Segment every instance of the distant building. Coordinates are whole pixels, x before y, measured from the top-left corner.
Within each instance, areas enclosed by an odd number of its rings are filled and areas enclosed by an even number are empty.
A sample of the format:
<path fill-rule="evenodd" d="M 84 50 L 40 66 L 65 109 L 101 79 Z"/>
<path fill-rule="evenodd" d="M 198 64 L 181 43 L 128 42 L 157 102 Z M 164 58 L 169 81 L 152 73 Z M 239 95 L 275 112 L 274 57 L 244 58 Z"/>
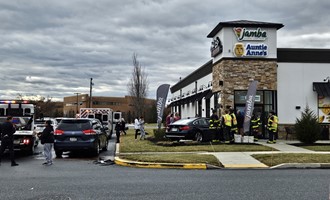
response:
<path fill-rule="evenodd" d="M 136 116 L 135 117 L 134 108 L 130 96 L 120 97 L 93 96 L 92 101 L 91 108 L 110 108 L 114 111 L 118 111 L 122 112 L 123 119 L 128 122 L 132 122 Z M 64 96 L 63 111 L 64 117 L 73 117 L 78 111 L 79 113 L 80 108 L 89 108 L 89 94 L 80 94 L 71 96 L 65 97 Z M 156 122 L 156 109 L 155 105 L 157 100 L 151 99 L 145 99 L 145 104 L 146 108 L 144 116 L 147 122 Z"/>

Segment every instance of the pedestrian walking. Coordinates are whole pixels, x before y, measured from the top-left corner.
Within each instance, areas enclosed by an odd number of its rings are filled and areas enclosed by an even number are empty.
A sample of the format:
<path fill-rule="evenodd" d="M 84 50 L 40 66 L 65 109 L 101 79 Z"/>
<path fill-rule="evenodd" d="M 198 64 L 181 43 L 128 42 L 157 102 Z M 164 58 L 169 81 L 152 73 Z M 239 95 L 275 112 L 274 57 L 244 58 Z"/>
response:
<path fill-rule="evenodd" d="M 267 126 L 268 131 L 269 135 L 269 140 L 266 142 L 271 144 L 276 143 L 277 135 L 278 121 L 278 117 L 276 116 L 274 111 L 270 111 L 269 114 Z"/>
<path fill-rule="evenodd" d="M 16 131 L 16 130 L 13 123 L 12 122 L 13 118 L 10 116 L 8 116 L 3 124 L 1 124 L 0 129 L 1 142 L 0 155 L 0 166 L 1 164 L 1 160 L 4 152 L 6 148 L 8 148 L 10 155 L 11 162 L 11 166 L 18 166 L 18 165 L 15 161 L 15 159 L 13 143 L 14 138 L 13 135 Z"/>
<path fill-rule="evenodd" d="M 48 166 L 52 165 L 53 163 L 52 158 L 53 158 L 52 154 L 52 150 L 54 142 L 54 130 L 50 120 L 46 120 L 48 121 L 45 121 L 45 127 L 41 134 L 39 136 L 40 141 L 44 148 L 44 155 L 46 160 L 47 161 L 43 163 L 43 165 Z"/>
<path fill-rule="evenodd" d="M 144 123 L 144 118 L 141 116 L 139 121 L 140 129 L 141 132 L 140 139 L 145 139 L 145 132 L 144 127 L 145 121 Z"/>
<path fill-rule="evenodd" d="M 125 128 L 126 130 L 126 123 L 123 117 L 121 120 L 121 131 L 125 136 L 127 134 Z"/>
<path fill-rule="evenodd" d="M 140 123 L 138 117 L 136 117 L 134 121 L 135 136 L 135 140 L 137 140 L 137 136 L 139 131 L 140 131 Z"/>
<path fill-rule="evenodd" d="M 120 121 L 116 122 L 115 126 L 116 136 L 117 138 L 116 143 L 120 143 L 120 132 L 122 128 L 121 129 L 122 126 Z"/>

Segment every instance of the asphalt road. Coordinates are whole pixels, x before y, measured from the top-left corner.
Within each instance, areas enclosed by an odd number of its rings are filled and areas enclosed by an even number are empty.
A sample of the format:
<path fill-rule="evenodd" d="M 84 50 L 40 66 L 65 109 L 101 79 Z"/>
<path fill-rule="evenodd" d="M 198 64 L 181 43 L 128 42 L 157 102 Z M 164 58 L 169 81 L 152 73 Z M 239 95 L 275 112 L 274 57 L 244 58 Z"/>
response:
<path fill-rule="evenodd" d="M 330 175 L 330 170 L 223 170 L 187 170 L 145 169 L 124 167 L 104 164 L 97 162 L 99 158 L 86 155 L 68 155 L 61 159 L 54 159 L 54 165 L 48 167 L 40 165 L 44 161 L 42 155 L 38 154 L 33 156 L 18 156 L 17 161 L 21 166 L 11 168 L 8 158 L 5 158 L 0 169 L 0 199 L 29 199 L 33 200 L 60 199 L 153 199 L 215 199 L 236 200 L 240 199 L 249 200 L 265 199 L 298 200 L 329 199 Z M 111 151 L 102 152 L 101 157 L 112 156 L 114 143 L 112 139 Z"/>

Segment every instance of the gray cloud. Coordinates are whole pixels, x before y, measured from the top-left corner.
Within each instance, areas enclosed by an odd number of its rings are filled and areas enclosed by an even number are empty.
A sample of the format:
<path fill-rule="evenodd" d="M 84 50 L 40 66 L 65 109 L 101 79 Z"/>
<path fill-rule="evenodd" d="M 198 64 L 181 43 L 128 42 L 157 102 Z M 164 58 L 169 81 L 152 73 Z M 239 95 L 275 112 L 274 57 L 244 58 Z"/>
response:
<path fill-rule="evenodd" d="M 77 92 L 84 93 L 89 93 L 89 82 L 92 77 L 95 84 L 93 90 L 93 95 L 100 96 L 122 96 L 127 95 L 127 83 L 130 78 L 132 70 L 132 54 L 137 52 L 140 63 L 144 66 L 149 78 L 149 97 L 154 98 L 157 87 L 164 83 L 175 84 L 180 77 L 184 77 L 210 60 L 209 48 L 211 40 L 205 36 L 221 21 L 229 21 L 242 19 L 283 23 L 285 27 L 278 32 L 278 47 L 299 47 L 330 48 L 330 19 L 327 14 L 330 7 L 330 2 L 326 0 L 310 0 L 278 2 L 274 0 L 264 1 L 258 0 L 233 2 L 228 0 L 219 1 L 209 0 L 200 1 L 196 0 L 132 0 L 118 1 L 100 0 L 96 1 L 86 0 L 55 1 L 49 0 L 14 0 L 10 1 L 0 0 L 0 99 L 17 97 L 17 93 L 50 96 L 59 99 Z"/>

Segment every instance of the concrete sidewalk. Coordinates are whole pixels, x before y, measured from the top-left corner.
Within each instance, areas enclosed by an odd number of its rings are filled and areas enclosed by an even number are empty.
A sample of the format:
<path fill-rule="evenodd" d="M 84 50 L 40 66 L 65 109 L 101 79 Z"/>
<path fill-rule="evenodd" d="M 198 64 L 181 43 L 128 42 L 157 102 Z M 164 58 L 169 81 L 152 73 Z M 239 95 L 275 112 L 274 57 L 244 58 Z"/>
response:
<path fill-rule="evenodd" d="M 242 168 L 269 168 L 268 166 L 262 163 L 251 156 L 251 155 L 256 154 L 261 154 L 284 153 L 322 153 L 326 154 L 330 153 L 330 152 L 317 152 L 291 145 L 289 144 L 298 143 L 300 142 L 298 141 L 294 141 L 278 140 L 276 144 L 267 144 L 267 140 L 262 140 L 258 142 L 255 143 L 262 145 L 271 147 L 279 151 L 273 151 L 251 152 L 224 152 L 206 153 L 204 154 L 209 154 L 213 155 L 223 164 L 225 168 L 237 169 Z M 326 143 L 330 143 L 330 142 L 326 141 L 327 142 L 321 141 L 322 144 Z"/>

